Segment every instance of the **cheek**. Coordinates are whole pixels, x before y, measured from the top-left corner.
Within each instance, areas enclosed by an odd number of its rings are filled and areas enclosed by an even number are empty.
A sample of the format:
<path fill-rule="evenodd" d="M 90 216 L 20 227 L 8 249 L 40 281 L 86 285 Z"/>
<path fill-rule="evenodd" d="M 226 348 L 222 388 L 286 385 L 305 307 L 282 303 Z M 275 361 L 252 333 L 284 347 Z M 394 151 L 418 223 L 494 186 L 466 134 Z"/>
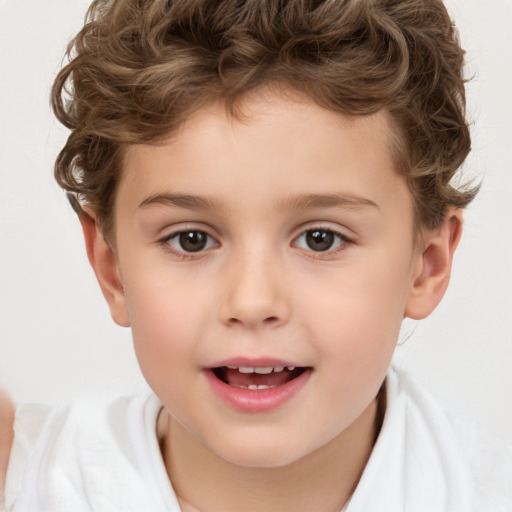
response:
<path fill-rule="evenodd" d="M 358 270 L 351 268 L 350 276 L 331 284 L 331 293 L 325 293 L 322 303 L 316 312 L 313 323 L 317 332 L 310 333 L 315 340 L 318 353 L 318 379 L 322 380 L 326 405 L 337 419 L 333 425 L 346 425 L 355 420 L 375 397 L 386 375 L 399 335 L 405 304 L 407 277 L 397 279 L 396 268 L 392 268 L 391 262 L 384 273 L 377 266 L 373 272 L 368 267 Z"/>
<path fill-rule="evenodd" d="M 399 335 L 409 289 L 409 276 L 410 260 L 396 255 L 383 255 L 361 260 L 361 264 L 351 266 L 347 272 L 341 272 L 336 280 L 327 283 L 321 296 L 321 301 L 315 309 L 315 317 L 314 324 L 318 330 L 315 336 L 319 341 L 319 349 L 344 366 L 349 366 L 349 371 L 353 373 L 371 371 L 372 367 L 387 367 Z"/>
<path fill-rule="evenodd" d="M 184 288 L 169 284 L 162 278 L 153 280 L 145 274 L 144 279 L 131 279 L 125 286 L 125 293 L 130 320 L 135 351 L 142 371 L 148 382 L 154 389 L 159 387 L 158 383 L 169 379 L 170 375 L 178 375 L 183 368 L 194 364 L 194 352 L 197 344 L 202 323 L 199 313 L 202 309 L 198 295 L 188 288 Z"/>

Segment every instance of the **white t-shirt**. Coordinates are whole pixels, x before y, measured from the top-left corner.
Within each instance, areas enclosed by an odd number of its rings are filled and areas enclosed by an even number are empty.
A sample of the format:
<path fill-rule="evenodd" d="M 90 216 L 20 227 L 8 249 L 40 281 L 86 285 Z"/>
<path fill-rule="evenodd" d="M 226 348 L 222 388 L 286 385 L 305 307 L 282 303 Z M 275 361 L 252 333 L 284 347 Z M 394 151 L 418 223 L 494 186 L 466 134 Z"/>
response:
<path fill-rule="evenodd" d="M 24 405 L 18 408 L 15 425 L 15 438 L 8 470 L 5 494 L 7 512 L 132 512 L 179 512 L 180 508 L 164 467 L 156 434 L 156 420 L 162 406 L 156 397 L 145 395 L 76 404 L 63 408 L 40 405 Z M 387 407 L 381 432 L 356 490 L 342 512 L 512 512 L 512 448 L 463 418 L 448 418 L 425 390 L 403 372 L 391 368 L 386 381 Z"/>

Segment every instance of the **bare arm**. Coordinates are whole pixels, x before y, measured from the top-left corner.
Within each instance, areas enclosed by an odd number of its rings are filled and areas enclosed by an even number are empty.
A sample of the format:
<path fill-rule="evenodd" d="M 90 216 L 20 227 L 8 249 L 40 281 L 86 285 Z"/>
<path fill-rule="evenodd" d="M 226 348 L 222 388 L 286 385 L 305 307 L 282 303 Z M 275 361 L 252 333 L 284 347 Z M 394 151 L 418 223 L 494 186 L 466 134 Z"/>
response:
<path fill-rule="evenodd" d="M 13 431 L 15 410 L 14 406 L 6 393 L 0 390 L 0 492 L 4 487 L 6 474 L 9 457 L 14 435 L 14 429 Z M 3 493 L 1 491 L 0 494 L 0 500 Z"/>

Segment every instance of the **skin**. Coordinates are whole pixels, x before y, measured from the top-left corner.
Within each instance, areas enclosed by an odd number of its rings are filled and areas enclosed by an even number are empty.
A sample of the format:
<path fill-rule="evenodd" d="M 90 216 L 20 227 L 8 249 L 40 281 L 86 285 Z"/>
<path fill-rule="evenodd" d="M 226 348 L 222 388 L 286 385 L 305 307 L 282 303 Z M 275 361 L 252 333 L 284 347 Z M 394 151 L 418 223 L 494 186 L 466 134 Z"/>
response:
<path fill-rule="evenodd" d="M 0 503 L 1 505 L 2 491 L 4 487 L 7 468 L 10 453 L 14 435 L 13 426 L 14 422 L 15 408 L 7 394 L 0 390 Z"/>
<path fill-rule="evenodd" d="M 158 145 L 134 145 L 127 150 L 115 204 L 115 238 L 107 245 L 95 223 L 93 211 L 83 216 L 82 223 L 89 257 L 116 323 L 131 327 L 137 356 L 146 379 L 166 407 L 160 421 L 164 461 L 183 510 L 208 512 L 253 511 L 337 511 L 343 506 L 355 488 L 371 452 L 375 436 L 376 396 L 387 373 L 403 317 L 424 318 L 436 307 L 448 284 L 453 254 L 460 236 L 463 214 L 451 208 L 440 228 L 422 233 L 421 243 L 414 243 L 412 196 L 403 178 L 396 173 L 390 151 L 390 122 L 385 112 L 357 119 L 328 111 L 304 98 L 279 95 L 266 91 L 246 98 L 243 121 L 227 116 L 223 104 L 212 104 L 189 119 L 173 137 Z M 217 397 L 207 384 L 204 368 L 240 356 L 278 358 L 312 370 L 305 386 L 283 405 L 274 410 L 253 414 L 235 410 Z M 185 251 L 176 232 L 205 232 L 208 242 L 204 249 L 193 253 Z M 332 246 L 324 252 L 310 246 L 307 236 L 313 229 L 335 233 Z"/>

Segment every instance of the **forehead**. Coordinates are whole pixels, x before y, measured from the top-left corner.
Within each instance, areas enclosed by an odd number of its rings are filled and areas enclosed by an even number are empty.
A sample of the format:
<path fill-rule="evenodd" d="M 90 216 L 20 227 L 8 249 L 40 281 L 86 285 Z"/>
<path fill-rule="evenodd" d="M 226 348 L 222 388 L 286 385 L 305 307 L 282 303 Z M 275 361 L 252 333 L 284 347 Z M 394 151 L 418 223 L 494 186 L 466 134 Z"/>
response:
<path fill-rule="evenodd" d="M 336 193 L 365 198 L 372 202 L 382 201 L 385 196 L 391 198 L 407 189 L 404 179 L 396 172 L 392 150 L 393 132 L 388 114 L 382 111 L 370 116 L 348 116 L 325 109 L 306 98 L 261 92 L 245 100 L 235 116 L 229 114 L 223 102 L 213 103 L 195 113 L 169 138 L 157 144 L 134 145 L 128 148 L 124 156 L 123 172 L 117 195 L 118 200 L 136 207 L 150 196 L 164 193 L 191 194 L 214 198 L 219 206 L 247 203 L 256 200 L 263 204 L 267 199 L 276 205 L 295 195 Z"/>

